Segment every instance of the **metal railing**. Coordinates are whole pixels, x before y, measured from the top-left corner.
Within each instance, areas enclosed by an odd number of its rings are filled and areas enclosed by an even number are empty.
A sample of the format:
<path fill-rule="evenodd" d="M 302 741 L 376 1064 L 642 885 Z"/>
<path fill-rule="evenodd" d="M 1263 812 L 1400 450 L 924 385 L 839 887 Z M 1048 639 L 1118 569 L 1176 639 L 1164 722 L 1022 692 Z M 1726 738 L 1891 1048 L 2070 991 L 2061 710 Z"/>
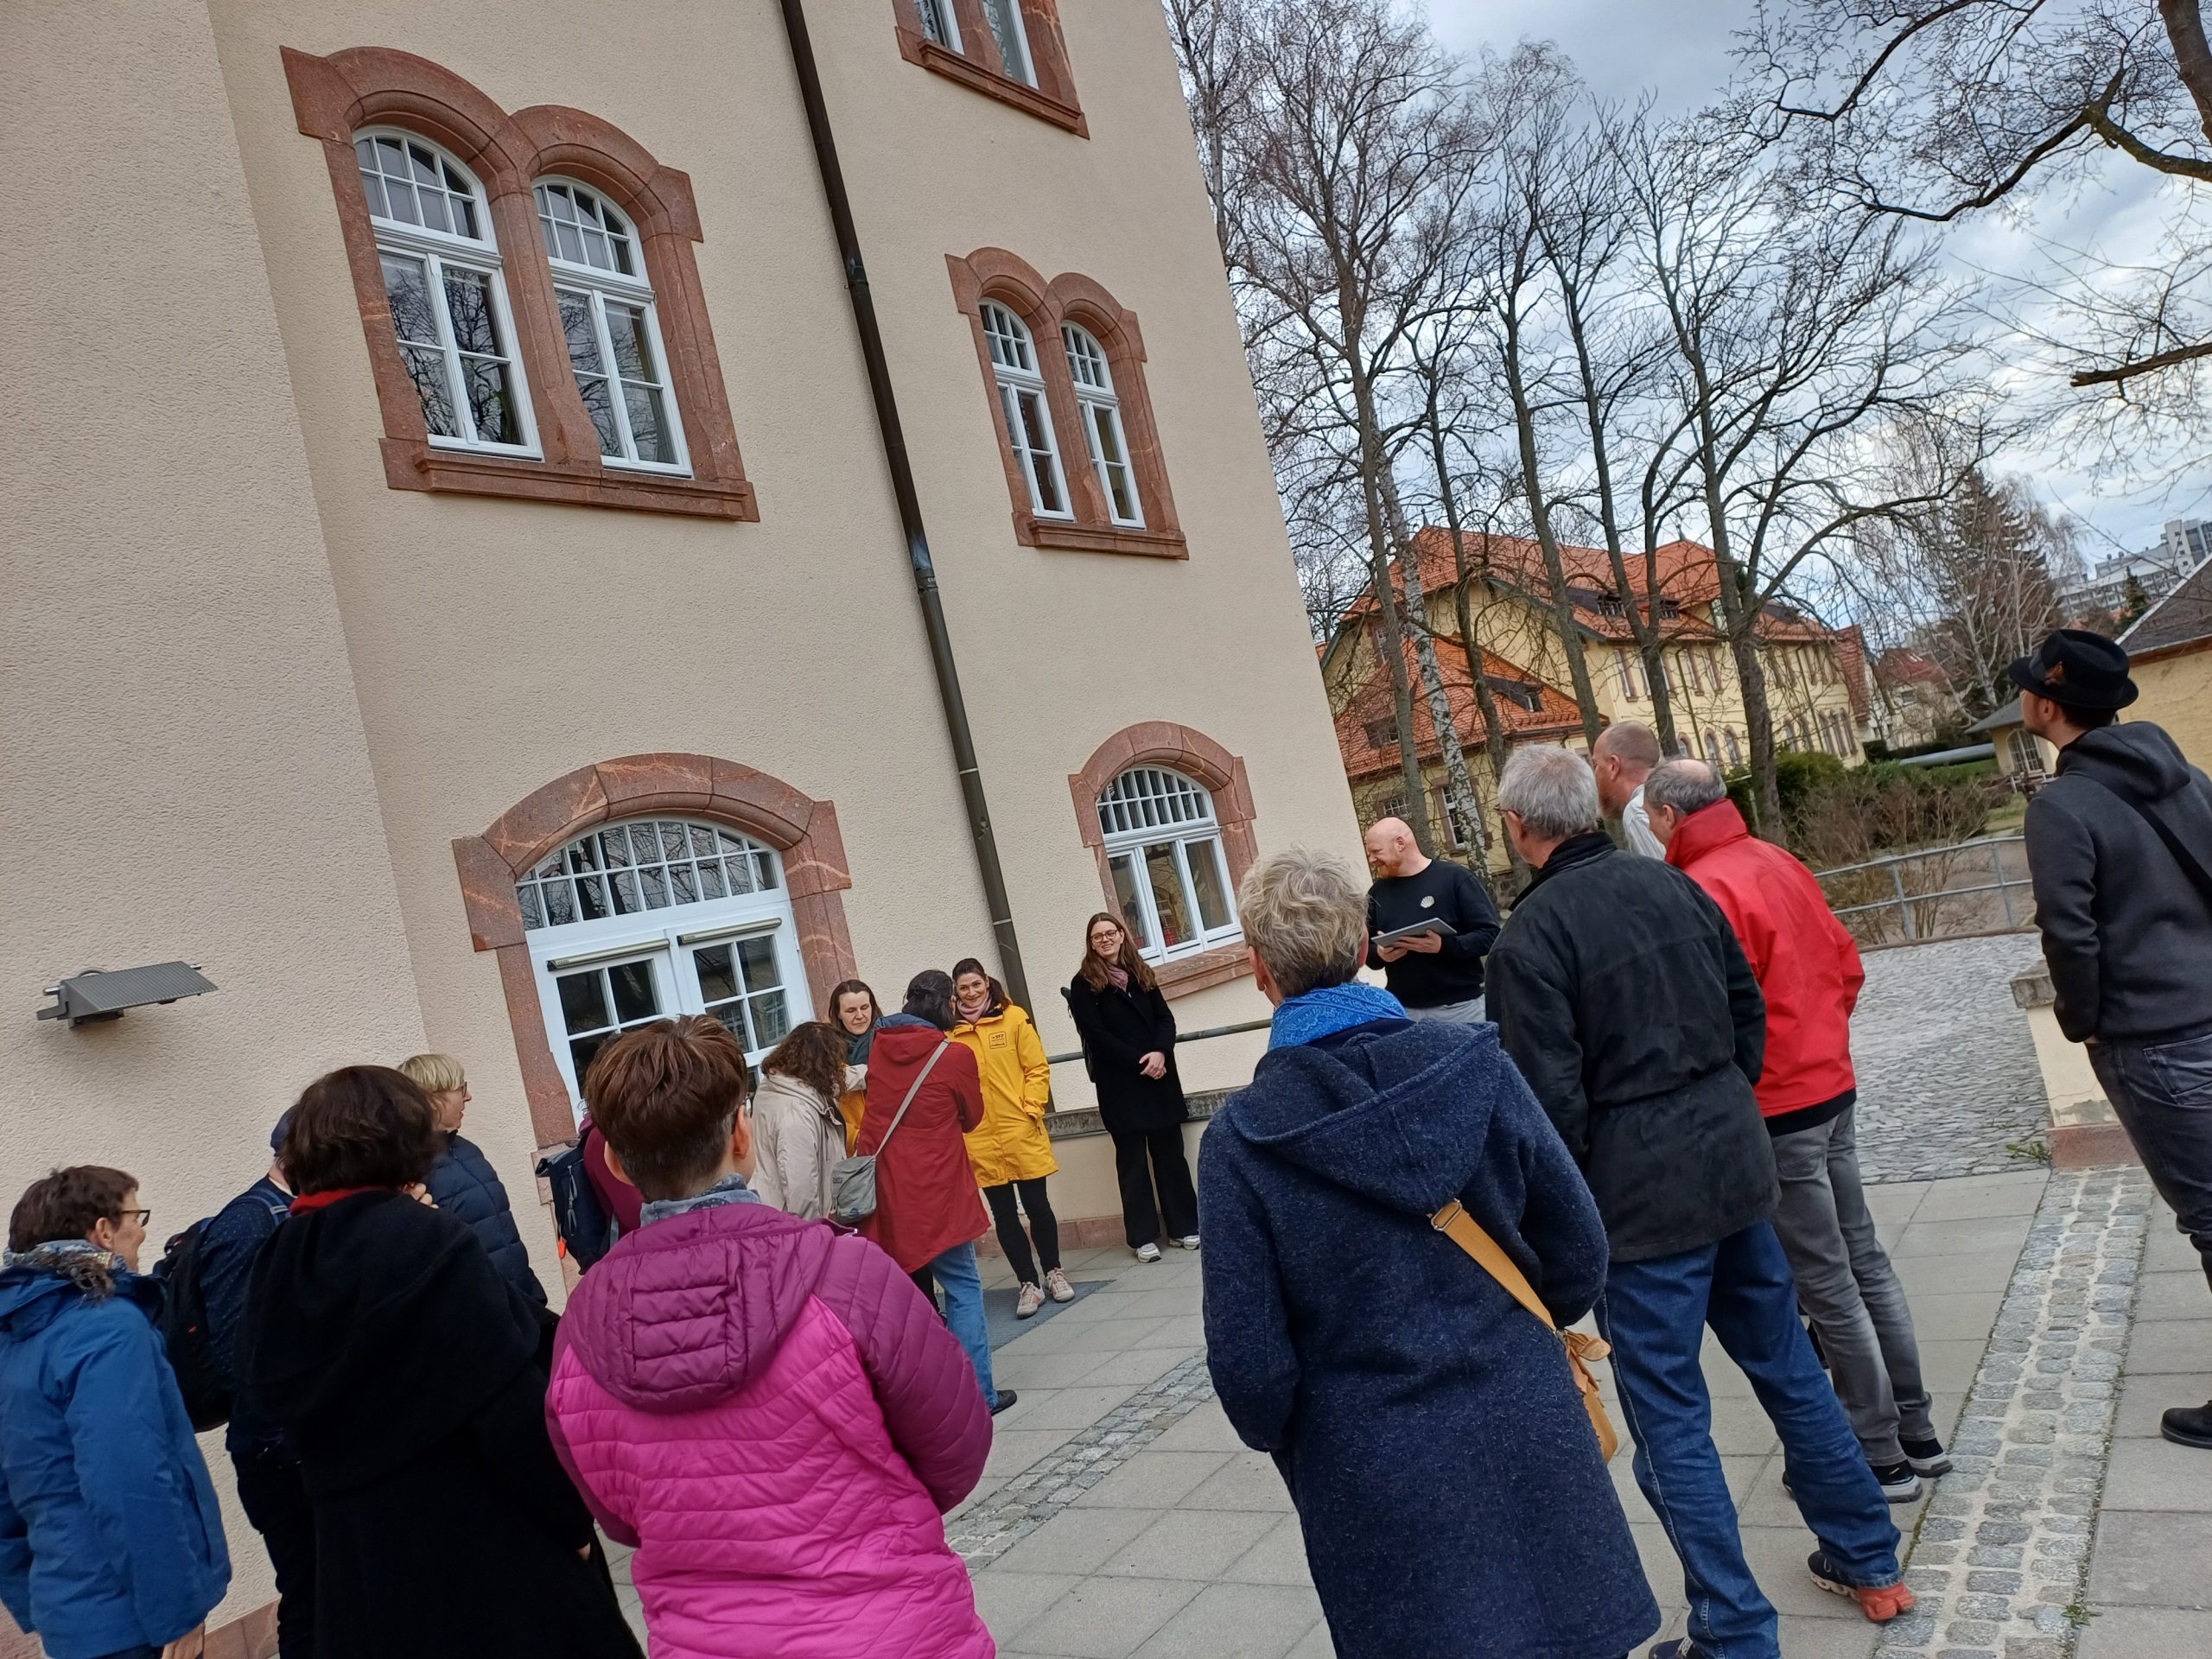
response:
<path fill-rule="evenodd" d="M 1210 1039 L 1267 1030 L 1271 1025 L 1271 1019 L 1262 1019 L 1185 1033 L 1179 1033 L 1176 1044 L 1179 1048 L 1192 1043 Z M 1083 1058 L 1082 1050 L 1047 1056 L 1047 1064 L 1057 1065 L 1069 1063 Z"/>
<path fill-rule="evenodd" d="M 2003 929 L 2012 931 L 2027 925 L 2012 893 L 2032 885 L 2025 871 L 2024 836 L 2013 835 L 1975 838 L 1947 847 L 1922 849 L 1815 873 L 1837 916 L 1851 925 L 1853 918 L 1861 918 L 1862 942 L 1882 943 L 1889 938 L 1892 917 L 1904 943 L 1990 930 L 2001 912 Z M 1991 880 L 1955 886 L 1948 885 L 1954 874 L 1980 874 L 1985 863 Z M 2021 848 L 2021 874 L 2014 876 L 2006 870 L 2008 849 Z M 1870 888 L 1879 895 L 1848 904 L 1834 902 Z M 1935 868 L 1932 883 L 1921 871 L 1931 863 Z M 1829 884 L 1839 883 L 1844 891 L 1839 895 Z"/>

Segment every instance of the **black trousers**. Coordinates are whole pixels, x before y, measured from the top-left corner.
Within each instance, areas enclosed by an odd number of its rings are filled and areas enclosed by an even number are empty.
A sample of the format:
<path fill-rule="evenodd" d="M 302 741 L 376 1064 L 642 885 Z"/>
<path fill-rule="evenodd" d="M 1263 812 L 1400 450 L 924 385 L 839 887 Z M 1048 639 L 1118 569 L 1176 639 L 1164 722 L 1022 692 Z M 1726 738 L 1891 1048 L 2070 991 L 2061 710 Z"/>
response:
<path fill-rule="evenodd" d="M 1046 1273 L 1059 1268 L 1061 1262 L 1057 1221 L 1047 1194 L 1047 1179 L 1039 1178 L 998 1185 L 982 1189 L 994 1219 L 997 1238 L 1019 1284 L 1041 1285 L 1039 1258 Z M 1030 1233 L 1026 1234 L 1021 1224 L 1021 1213 L 1027 1216 Z M 1030 1236 L 1033 1235 L 1036 1255 L 1033 1258 Z M 1019 1195 L 1020 1214 L 1015 1205 Z"/>
<path fill-rule="evenodd" d="M 232 1452 L 238 1497 L 251 1523 L 264 1539 L 272 1563 L 278 1595 L 278 1634 L 280 1659 L 308 1659 L 315 1650 L 315 1534 L 313 1513 L 297 1464 L 280 1449 Z"/>
<path fill-rule="evenodd" d="M 1173 1123 L 1140 1131 L 1112 1134 L 1127 1240 L 1132 1249 L 1159 1242 L 1164 1220 L 1166 1235 L 1177 1238 L 1194 1236 L 1198 1232 L 1198 1200 L 1184 1147 L 1181 1124 Z"/>

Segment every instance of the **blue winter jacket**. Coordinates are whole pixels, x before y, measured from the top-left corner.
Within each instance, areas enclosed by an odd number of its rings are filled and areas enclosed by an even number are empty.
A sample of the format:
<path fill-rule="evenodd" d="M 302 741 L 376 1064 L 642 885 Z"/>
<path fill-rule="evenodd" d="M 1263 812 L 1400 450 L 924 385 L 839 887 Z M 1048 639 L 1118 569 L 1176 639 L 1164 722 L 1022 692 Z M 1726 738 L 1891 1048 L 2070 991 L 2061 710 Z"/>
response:
<path fill-rule="evenodd" d="M 547 1306 L 548 1296 L 533 1272 L 503 1185 L 480 1147 L 456 1132 L 447 1135 L 447 1149 L 440 1154 L 425 1183 L 437 1208 L 470 1225 L 502 1276 L 536 1305 Z"/>
<path fill-rule="evenodd" d="M 157 1648 L 199 1625 L 223 1597 L 231 1573 L 218 1501 L 154 1321 L 162 1293 L 155 1281 L 118 1268 L 111 1276 L 89 1256 L 70 1274 L 19 1264 L 0 1272 L 0 1599 L 20 1627 L 38 1636 L 51 1659 L 91 1659 L 147 1644 Z"/>
<path fill-rule="evenodd" d="M 1224 1412 L 1246 1444 L 1273 1454 L 1300 1516 L 1311 1573 L 1341 1659 L 1619 1659 L 1661 1623 L 1632 1536 L 1567 1365 L 1562 1343 L 1428 1218 L 1455 1198 L 1503 1248 L 1560 1322 L 1579 1319 L 1600 1294 L 1607 1266 L 1606 1237 L 1594 1202 L 1558 1135 L 1498 1044 L 1496 1027 L 1385 1019 L 1268 1052 L 1202 1138 L 1198 1174 L 1208 1365 Z"/>

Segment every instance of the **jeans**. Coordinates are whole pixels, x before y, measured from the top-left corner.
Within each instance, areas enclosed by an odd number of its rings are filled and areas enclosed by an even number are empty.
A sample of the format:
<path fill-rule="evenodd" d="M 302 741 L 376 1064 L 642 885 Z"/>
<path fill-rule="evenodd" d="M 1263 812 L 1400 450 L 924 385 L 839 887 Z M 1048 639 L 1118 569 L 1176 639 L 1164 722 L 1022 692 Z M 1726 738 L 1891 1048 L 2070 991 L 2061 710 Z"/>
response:
<path fill-rule="evenodd" d="M 251 1524 L 264 1540 L 273 1566 L 278 1597 L 277 1621 L 280 1659 L 309 1659 L 314 1652 L 315 1541 L 314 1516 L 298 1464 L 280 1447 L 232 1448 L 232 1458 L 240 1503 Z"/>
<path fill-rule="evenodd" d="M 1906 1458 L 1900 1440 L 1933 1440 L 1930 1397 L 1923 1383 L 1910 1308 L 1865 1201 L 1856 1149 L 1854 1107 L 1826 1123 L 1777 1137 L 1772 1141 L 1781 1197 L 1773 1224 L 1794 1272 L 1799 1304 L 1816 1331 L 1835 1388 L 1869 1464 L 1891 1466 Z"/>
<path fill-rule="evenodd" d="M 1702 1330 L 1707 1325 L 1747 1377 L 1783 1442 L 1786 1476 L 1805 1521 L 1841 1577 L 1857 1586 L 1886 1586 L 1900 1580 L 1897 1529 L 1797 1317 L 1796 1287 L 1774 1229 L 1764 1221 L 1700 1249 L 1654 1260 L 1613 1263 L 1596 1315 L 1609 1343 L 1624 1418 L 1636 1446 L 1632 1471 L 1682 1563 L 1689 1605 L 1688 1635 L 1713 1659 L 1780 1659 L 1777 1618 L 1745 1561 L 1735 1509 L 1711 1434 L 1711 1402 L 1699 1358 Z"/>
<path fill-rule="evenodd" d="M 1424 1007 L 1406 1007 L 1408 1017 L 1416 1021 L 1431 1020 L 1456 1025 L 1471 1025 L 1484 1023 L 1486 1018 L 1484 996 L 1479 995 L 1469 1000 Z"/>
<path fill-rule="evenodd" d="M 981 1276 L 973 1243 L 953 1246 L 912 1275 L 923 1292 L 937 1299 L 932 1286 L 942 1292 L 941 1309 L 945 1323 L 970 1359 L 987 1404 L 995 1410 L 999 1396 L 993 1384 L 991 1358 Z"/>
<path fill-rule="evenodd" d="M 1019 1284 L 1040 1285 L 1038 1257 L 1047 1273 L 1061 1267 L 1057 1220 L 1049 1201 L 1046 1179 L 1040 1177 L 984 1188 L 1000 1245 Z M 1024 1231 L 1021 1215 L 1027 1217 L 1030 1232 L 1034 1234 L 1035 1256 L 1032 1255 L 1030 1236 Z"/>
<path fill-rule="evenodd" d="M 1141 1131 L 1111 1134 L 1127 1241 L 1132 1249 L 1159 1242 L 1163 1217 L 1168 1236 L 1178 1238 L 1195 1236 L 1198 1231 L 1198 1200 L 1183 1142 L 1181 1124 L 1174 1122 Z M 1159 1202 L 1154 1203 L 1156 1181 Z"/>
<path fill-rule="evenodd" d="M 2162 1198 L 2176 1213 L 2177 1230 L 2192 1240 L 2212 1282 L 2212 1031 L 2175 1041 L 2147 1045 L 2100 1039 L 2088 1046 L 2088 1057 L 2108 1099 Z"/>

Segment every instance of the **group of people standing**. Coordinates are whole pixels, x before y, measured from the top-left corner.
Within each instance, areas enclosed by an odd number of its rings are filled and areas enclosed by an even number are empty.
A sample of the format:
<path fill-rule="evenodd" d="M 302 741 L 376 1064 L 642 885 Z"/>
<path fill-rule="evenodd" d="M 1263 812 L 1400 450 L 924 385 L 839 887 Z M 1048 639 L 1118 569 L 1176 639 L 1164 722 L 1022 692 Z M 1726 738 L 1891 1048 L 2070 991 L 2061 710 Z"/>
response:
<path fill-rule="evenodd" d="M 977 959 L 916 975 L 894 1013 L 853 980 L 761 1060 L 756 1090 L 734 1037 L 711 1017 L 655 1021 L 610 1041 L 584 1075 L 583 1168 L 618 1236 L 556 1317 L 492 1165 L 461 1131 L 472 1096 L 462 1065 L 440 1053 L 340 1070 L 312 1083 L 274 1128 L 267 1173 L 141 1272 L 150 1216 L 128 1173 L 78 1166 L 35 1182 L 14 1209 L 0 1280 L 0 1599 L 54 1659 L 193 1659 L 230 1576 L 221 1517 L 194 1431 L 222 1421 L 241 1500 L 275 1567 L 283 1656 L 635 1656 L 598 1533 L 637 1548 L 632 1570 L 659 1654 L 723 1654 L 735 1629 L 759 1651 L 829 1658 L 875 1649 L 962 1659 L 992 1649 L 938 1516 L 973 1489 L 1008 1391 L 994 1388 L 976 1242 L 990 1225 L 1018 1279 L 1017 1316 L 1072 1300 L 1051 1202 L 1050 1068 L 1033 1022 Z M 1116 1152 L 1130 1245 L 1141 1261 L 1199 1243 L 1172 1014 L 1118 919 L 1098 916 L 1068 995 Z M 855 1230 L 835 1226 L 839 1164 L 873 1158 L 875 1203 Z"/>

